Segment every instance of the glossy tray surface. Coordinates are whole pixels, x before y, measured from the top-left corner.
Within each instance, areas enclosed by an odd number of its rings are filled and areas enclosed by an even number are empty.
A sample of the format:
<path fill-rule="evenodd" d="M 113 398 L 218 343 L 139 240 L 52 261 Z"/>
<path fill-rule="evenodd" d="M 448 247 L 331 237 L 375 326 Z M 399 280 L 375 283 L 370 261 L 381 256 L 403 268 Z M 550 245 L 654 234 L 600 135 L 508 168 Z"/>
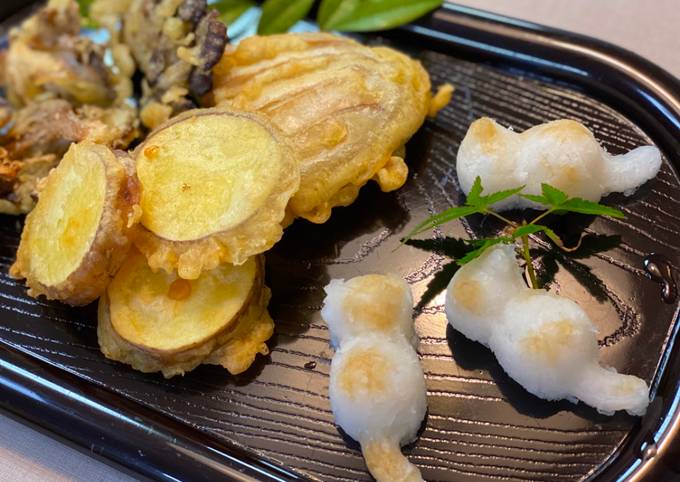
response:
<path fill-rule="evenodd" d="M 0 342 L 13 350 L 0 352 L 0 387 L 12 395 L 2 407 L 21 414 L 21 398 L 10 386 L 22 383 L 17 367 L 30 363 L 37 377 L 70 380 L 76 393 L 90 386 L 82 396 L 96 404 L 113 404 L 117 413 L 158 425 L 159 434 L 139 435 L 140 458 L 111 452 L 112 429 L 102 426 L 104 455 L 155 478 L 171 477 L 177 466 L 158 457 L 160 431 L 166 429 L 195 444 L 182 450 L 196 453 L 218 446 L 226 454 L 265 467 L 242 477 L 309 478 L 323 480 L 370 480 L 356 445 L 342 437 L 333 423 L 327 396 L 329 364 L 332 353 L 319 311 L 328 280 L 375 272 L 393 272 L 406 278 L 420 303 L 415 324 L 421 340 L 419 351 L 427 377 L 429 412 L 419 440 L 405 450 L 427 480 L 483 481 L 493 479 L 524 481 L 572 481 L 600 475 L 611 479 L 614 465 L 632 463 L 631 443 L 656 427 L 674 393 L 662 377 L 675 368 L 670 358 L 678 304 L 662 302 L 659 287 L 644 271 L 643 258 L 651 252 L 662 253 L 675 264 L 680 257 L 680 182 L 676 173 L 680 151 L 669 150 L 668 125 L 654 129 L 654 115 L 642 124 L 593 96 L 588 85 L 559 80 L 517 63 L 476 58 L 443 35 L 426 41 L 427 31 L 446 19 L 439 17 L 396 35 L 366 37 L 366 42 L 393 46 L 421 60 L 436 85 L 449 81 L 457 87 L 452 103 L 424 125 L 407 146 L 410 176 L 404 188 L 386 195 L 370 184 L 351 207 L 336 210 L 324 226 L 299 221 L 287 229 L 283 239 L 267 256 L 267 281 L 274 295 L 269 309 L 277 324 L 269 358 L 260 358 L 247 373 L 234 378 L 218 367 L 202 367 L 184 377 L 166 380 L 157 375 L 144 375 L 103 358 L 97 346 L 95 306 L 78 309 L 27 297 L 24 288 L 5 274 L 14 257 L 21 226 L 16 218 L 0 217 Z M 486 115 L 518 130 L 558 118 L 575 118 L 591 128 L 610 153 L 621 153 L 643 144 L 659 144 L 666 156 L 661 173 L 630 198 L 612 196 L 606 200 L 626 212 L 626 221 L 567 216 L 554 224 L 567 239 L 586 231 L 585 247 L 573 255 L 555 255 L 537 238 L 533 242 L 551 290 L 576 300 L 598 324 L 601 361 L 621 371 L 642 377 L 660 394 L 644 421 L 621 413 L 607 418 L 582 404 L 547 402 L 532 396 L 505 375 L 490 351 L 447 328 L 441 290 L 453 271 L 451 260 L 440 254 L 399 246 L 399 238 L 426 216 L 463 200 L 455 174 L 455 153 L 471 121 Z M 479 237 L 500 228 L 493 221 L 476 219 L 446 226 L 436 236 Z M 259 457 L 292 469 L 293 473 L 271 467 Z M 192 467 L 201 467 L 200 457 L 190 457 Z M 79 427 L 63 425 L 62 436 Z M 143 459 L 146 448 L 151 452 L 148 468 Z M 41 424 L 58 431 L 59 423 Z"/>

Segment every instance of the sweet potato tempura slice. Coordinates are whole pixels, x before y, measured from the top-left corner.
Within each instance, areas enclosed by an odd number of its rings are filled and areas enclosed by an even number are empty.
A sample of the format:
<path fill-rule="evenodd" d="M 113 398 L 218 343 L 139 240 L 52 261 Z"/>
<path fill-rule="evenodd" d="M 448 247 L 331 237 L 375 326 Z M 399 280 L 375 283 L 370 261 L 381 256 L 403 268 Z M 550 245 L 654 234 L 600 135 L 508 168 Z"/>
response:
<path fill-rule="evenodd" d="M 251 256 L 265 251 L 281 238 L 286 205 L 299 184 L 299 170 L 284 135 L 265 118 L 257 114 L 236 112 L 219 109 L 203 109 L 190 111 L 174 118 L 151 133 L 135 152 L 137 172 L 142 188 L 142 230 L 136 241 L 138 247 L 147 257 L 151 268 L 177 272 L 184 279 L 196 279 L 203 270 L 213 269 L 223 262 L 241 264 Z"/>
<path fill-rule="evenodd" d="M 333 207 L 349 205 L 355 200 L 361 187 L 373 178 L 385 192 L 401 188 L 407 177 L 408 169 L 404 161 L 404 144 L 420 127 L 428 113 L 433 114 L 450 100 L 451 88 L 445 89 L 437 98 L 435 105 L 431 105 L 430 78 L 420 63 L 401 53 L 387 47 L 367 47 L 349 38 L 319 33 L 306 33 L 251 37 L 235 45 L 227 46 L 224 56 L 213 71 L 213 89 L 210 101 L 223 106 L 262 113 L 290 137 L 300 165 L 301 179 L 300 189 L 291 200 L 288 210 L 288 221 L 300 216 L 318 224 L 327 221 Z"/>
<path fill-rule="evenodd" d="M 58 166 L 47 177 L 35 209 L 27 216 L 15 262 L 9 271 L 12 276 L 25 279 L 31 296 L 45 295 L 48 299 L 57 299 L 72 305 L 84 305 L 96 299 L 104 290 L 126 254 L 130 244 L 131 232 L 139 213 L 138 201 L 139 193 L 131 162 L 127 155 L 119 151 L 115 153 L 105 146 L 85 142 L 71 146 Z"/>
<path fill-rule="evenodd" d="M 262 257 L 252 257 L 240 266 L 224 264 L 213 270 L 203 272 L 199 278 L 191 281 L 160 271 L 154 273 L 140 253 L 133 251 L 100 300 L 98 334 L 101 351 L 109 358 L 129 364 L 135 369 L 145 372 L 161 371 L 166 378 L 189 371 L 202 363 L 221 365 L 234 374 L 244 371 L 251 365 L 258 353 L 268 354 L 266 340 L 273 334 L 273 323 L 266 310 L 270 292 L 263 284 L 264 268 Z"/>

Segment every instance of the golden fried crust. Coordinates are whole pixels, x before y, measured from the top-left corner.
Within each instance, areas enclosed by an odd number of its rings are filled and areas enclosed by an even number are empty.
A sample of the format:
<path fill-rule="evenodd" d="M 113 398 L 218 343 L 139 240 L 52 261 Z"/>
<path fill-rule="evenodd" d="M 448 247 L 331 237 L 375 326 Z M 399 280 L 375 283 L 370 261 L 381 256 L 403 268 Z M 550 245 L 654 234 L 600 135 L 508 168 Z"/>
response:
<path fill-rule="evenodd" d="M 373 178 L 385 192 L 397 189 L 405 182 L 408 170 L 400 152 L 407 141 L 422 124 L 429 110 L 431 97 L 429 76 L 418 62 L 394 50 L 383 47 L 366 47 L 350 39 L 326 34 L 286 34 L 246 39 L 236 46 L 228 46 L 222 59 L 213 72 L 214 87 L 210 101 L 216 104 L 263 113 L 291 138 L 300 165 L 301 177 L 300 188 L 288 205 L 288 219 L 303 217 L 313 222 L 321 223 L 327 220 L 333 207 L 351 204 L 358 195 L 360 187 Z"/>
<path fill-rule="evenodd" d="M 50 170 L 57 166 L 61 158 L 72 143 L 88 140 L 98 144 L 106 145 L 114 149 L 125 149 L 138 135 L 137 120 L 134 108 L 124 105 L 106 108 L 89 105 L 76 108 L 63 99 L 46 99 L 29 105 L 14 112 L 11 125 L 5 134 L 0 137 L 0 143 L 4 146 L 0 150 L 0 213 L 15 214 L 26 214 L 34 208 L 37 197 L 38 187 Z"/>
<path fill-rule="evenodd" d="M 62 98 L 79 105 L 84 104 L 110 105 L 116 99 L 112 84 L 112 76 L 104 61 L 104 47 L 79 34 L 81 20 L 78 4 L 72 0 L 53 0 L 28 19 L 19 28 L 11 30 L 4 74 L 8 98 L 13 105 L 20 106 L 27 105 L 39 98 Z"/>
<path fill-rule="evenodd" d="M 135 245 L 146 256 L 151 267 L 171 272 L 177 271 L 181 278 L 196 279 L 202 271 L 213 269 L 221 263 L 241 264 L 251 256 L 264 252 L 281 238 L 286 205 L 299 186 L 299 169 L 286 137 L 263 116 L 253 113 L 234 112 L 223 109 L 198 109 L 177 116 L 150 134 L 134 153 L 139 178 L 143 188 L 142 207 L 142 227 L 135 237 Z M 252 136 L 251 148 L 244 155 L 254 158 L 247 162 L 240 160 L 226 166 L 214 161 L 216 156 L 228 157 L 245 141 L 229 131 L 210 133 L 208 128 L 201 130 L 201 136 L 179 146 L 162 144 L 163 130 L 175 128 L 177 132 L 208 127 L 220 116 L 246 122 L 238 135 Z M 186 158 L 192 158 L 198 162 L 193 170 Z M 224 198 L 221 205 L 216 204 L 220 195 Z M 208 172 L 194 176 L 194 171 Z M 251 123 L 253 132 L 248 132 Z M 221 174 L 225 179 L 216 179 Z"/>
<path fill-rule="evenodd" d="M 72 305 L 85 305 L 99 297 L 122 262 L 131 244 L 131 234 L 138 217 L 139 187 L 131 160 L 122 150 L 114 152 L 104 146 L 85 142 L 72 145 L 59 167 L 49 174 L 35 210 L 28 214 L 22 234 L 16 260 L 10 269 L 10 275 L 16 278 L 25 278 L 29 295 L 35 297 L 43 295 L 50 299 L 56 299 Z M 77 244 L 90 243 L 79 248 L 84 254 L 79 260 L 75 268 L 67 272 L 45 275 L 45 255 L 39 251 L 45 246 L 42 240 L 49 236 L 42 227 L 55 224 L 46 217 L 54 216 L 54 209 L 49 206 L 54 203 L 53 194 L 63 187 L 59 169 L 64 170 L 69 169 L 74 157 L 88 155 L 88 162 L 101 162 L 106 177 L 100 217 L 95 220 L 95 229 L 92 234 L 86 233 L 80 238 L 69 237 L 72 230 L 67 229 L 54 235 L 58 240 L 54 252 L 58 257 L 60 248 L 66 249 L 61 242 Z M 79 214 L 80 205 L 69 205 L 68 200 L 58 208 L 63 217 L 77 223 L 79 215 L 68 216 L 69 209 Z M 86 196 L 97 190 L 99 186 L 75 186 L 74 191 L 82 189 Z M 48 278 L 59 278 L 53 283 Z"/>
<path fill-rule="evenodd" d="M 234 375 L 247 370 L 254 361 L 257 354 L 267 355 L 269 351 L 266 342 L 273 334 L 274 324 L 266 309 L 271 295 L 269 288 L 264 285 L 263 259 L 259 256 L 256 261 L 258 272 L 249 294 L 241 309 L 233 319 L 225 320 L 224 327 L 216 333 L 201 342 L 179 350 L 163 350 L 151 349 L 123 338 L 116 330 L 111 319 L 110 298 L 106 292 L 100 299 L 98 313 L 98 340 L 103 354 L 108 358 L 131 365 L 134 369 L 144 372 L 161 372 L 167 378 L 177 375 L 182 375 L 202 364 L 212 364 L 221 365 Z"/>

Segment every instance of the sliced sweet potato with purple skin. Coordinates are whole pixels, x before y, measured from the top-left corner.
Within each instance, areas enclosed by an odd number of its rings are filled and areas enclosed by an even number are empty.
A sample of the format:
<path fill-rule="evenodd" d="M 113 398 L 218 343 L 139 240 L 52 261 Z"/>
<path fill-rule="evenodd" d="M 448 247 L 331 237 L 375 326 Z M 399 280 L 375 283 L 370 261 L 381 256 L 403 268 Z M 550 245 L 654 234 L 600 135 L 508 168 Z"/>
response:
<path fill-rule="evenodd" d="M 183 279 L 196 279 L 202 271 L 215 268 L 221 263 L 242 264 L 250 257 L 268 250 L 282 235 L 286 205 L 299 186 L 299 170 L 286 137 L 265 118 L 257 114 L 237 112 L 221 109 L 197 109 L 178 116 L 154 130 L 134 152 L 137 172 L 142 188 L 141 206 L 142 210 L 141 229 L 134 243 L 147 258 L 151 267 L 169 272 L 177 271 Z"/>
<path fill-rule="evenodd" d="M 221 365 L 234 374 L 243 372 L 252 364 L 257 354 L 267 355 L 268 351 L 266 343 L 273 333 L 273 323 L 266 310 L 270 295 L 269 289 L 263 284 L 264 264 L 261 256 L 251 258 L 240 266 L 224 264 L 213 270 L 204 272 L 198 279 L 189 281 L 161 271 L 153 272 L 142 255 L 134 250 L 124 264 L 100 300 L 98 334 L 101 350 L 108 358 L 126 363 L 143 372 L 161 372 L 167 378 L 190 371 L 202 363 Z"/>
<path fill-rule="evenodd" d="M 121 151 L 115 152 L 105 146 L 85 142 L 71 146 L 58 166 L 47 176 L 35 209 L 27 216 L 15 262 L 9 271 L 12 277 L 26 279 L 29 295 L 36 297 L 41 295 L 73 305 L 85 305 L 95 300 L 103 292 L 129 250 L 133 231 L 139 215 L 139 187 L 130 158 Z"/>

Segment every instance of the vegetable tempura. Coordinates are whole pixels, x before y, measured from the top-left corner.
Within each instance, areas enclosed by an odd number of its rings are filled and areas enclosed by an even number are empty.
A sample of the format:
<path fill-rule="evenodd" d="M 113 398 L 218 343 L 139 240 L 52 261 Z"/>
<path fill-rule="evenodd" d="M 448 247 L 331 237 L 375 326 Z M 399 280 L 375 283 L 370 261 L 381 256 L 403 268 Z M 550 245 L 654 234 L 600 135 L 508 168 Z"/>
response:
<path fill-rule="evenodd" d="M 132 235 L 132 226 L 137 222 L 139 211 L 139 190 L 131 160 L 126 154 L 91 142 L 84 142 L 72 145 L 57 168 L 48 175 L 36 207 L 27 217 L 17 254 L 17 259 L 9 271 L 13 277 L 25 278 L 31 296 L 44 295 L 50 299 L 57 299 L 72 305 L 83 305 L 91 302 L 101 295 L 128 252 Z"/>
<path fill-rule="evenodd" d="M 300 189 L 291 200 L 288 209 L 289 218 L 302 217 L 316 223 L 322 223 L 329 219 L 332 207 L 349 205 L 355 200 L 361 187 L 373 178 L 385 192 L 400 188 L 406 180 L 408 169 L 404 161 L 404 145 L 422 124 L 431 107 L 433 114 L 450 100 L 451 87 L 444 89 L 431 106 L 430 78 L 420 63 L 390 48 L 364 46 L 349 38 L 321 33 L 307 33 L 253 37 L 226 48 L 224 56 L 214 70 L 213 102 L 232 108 L 257 111 L 265 115 L 291 138 L 301 170 Z"/>

